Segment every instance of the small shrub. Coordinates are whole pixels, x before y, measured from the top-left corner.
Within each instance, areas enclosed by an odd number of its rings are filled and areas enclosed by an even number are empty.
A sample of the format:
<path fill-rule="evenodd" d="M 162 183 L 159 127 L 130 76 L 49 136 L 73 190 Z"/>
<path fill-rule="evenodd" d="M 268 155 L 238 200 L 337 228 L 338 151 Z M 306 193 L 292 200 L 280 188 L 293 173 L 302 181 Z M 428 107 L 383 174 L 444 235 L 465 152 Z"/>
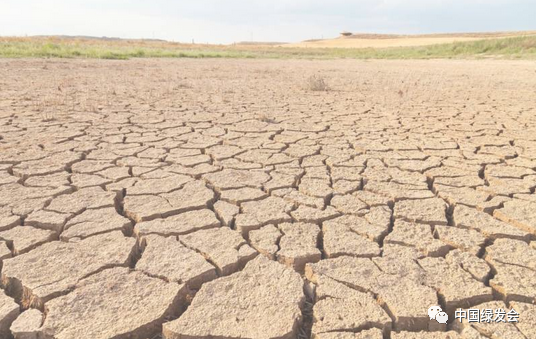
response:
<path fill-rule="evenodd" d="M 313 91 L 327 91 L 330 89 L 329 88 L 327 84 L 323 78 L 319 76 L 313 75 L 308 78 L 307 83 L 307 89 Z"/>
<path fill-rule="evenodd" d="M 259 117 L 259 120 L 266 123 L 273 124 L 277 123 L 277 121 L 273 118 L 272 118 L 265 114 L 261 114 Z"/>

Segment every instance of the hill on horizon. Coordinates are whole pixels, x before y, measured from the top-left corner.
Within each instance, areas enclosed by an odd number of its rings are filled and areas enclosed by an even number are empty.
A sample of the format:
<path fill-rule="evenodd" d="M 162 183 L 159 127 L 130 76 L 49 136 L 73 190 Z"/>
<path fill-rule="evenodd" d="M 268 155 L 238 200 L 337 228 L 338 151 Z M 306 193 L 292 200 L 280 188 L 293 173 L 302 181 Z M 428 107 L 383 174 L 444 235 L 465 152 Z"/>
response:
<path fill-rule="evenodd" d="M 365 33 L 352 33 L 346 37 L 342 35 L 338 37 L 329 39 L 312 39 L 297 43 L 293 43 L 281 45 L 283 47 L 314 48 L 379 48 L 402 47 L 412 47 L 451 43 L 458 42 L 464 42 L 480 40 L 504 38 L 523 36 L 536 36 L 536 31 L 514 31 L 510 32 L 478 32 L 456 33 L 413 34 L 387 34 Z"/>

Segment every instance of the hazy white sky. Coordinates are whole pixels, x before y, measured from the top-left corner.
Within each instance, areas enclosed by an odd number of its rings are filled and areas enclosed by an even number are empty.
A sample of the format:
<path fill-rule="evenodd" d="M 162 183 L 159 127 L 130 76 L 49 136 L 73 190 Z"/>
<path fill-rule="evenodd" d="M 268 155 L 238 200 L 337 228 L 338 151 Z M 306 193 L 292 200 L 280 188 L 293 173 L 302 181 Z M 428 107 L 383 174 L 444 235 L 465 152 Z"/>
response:
<path fill-rule="evenodd" d="M 176 41 L 188 42 L 195 38 L 195 42 L 226 43 L 241 41 L 299 41 L 312 38 L 333 37 L 343 30 L 374 33 L 424 33 L 523 30 L 536 30 L 536 0 L 329 0 L 323 1 L 309 0 L 140 0 L 0 0 L 0 36 L 20 35 L 84 35 L 129 38 L 157 38 Z"/>

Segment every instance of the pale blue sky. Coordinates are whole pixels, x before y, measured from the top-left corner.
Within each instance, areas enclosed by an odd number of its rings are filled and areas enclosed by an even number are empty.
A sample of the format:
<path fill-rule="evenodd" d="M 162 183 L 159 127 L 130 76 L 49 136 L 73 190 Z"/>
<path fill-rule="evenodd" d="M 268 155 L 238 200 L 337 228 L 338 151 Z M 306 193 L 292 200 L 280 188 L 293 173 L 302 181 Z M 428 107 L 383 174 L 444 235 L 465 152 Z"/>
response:
<path fill-rule="evenodd" d="M 423 33 L 528 30 L 536 30 L 536 0 L 334 0 L 326 1 L 304 0 L 187 0 L 183 1 L 159 0 L 0 0 L 0 36 L 47 35 L 84 35 L 129 38 L 158 38 L 176 41 L 188 42 L 195 38 L 195 42 L 226 43 L 241 41 L 286 41 L 291 42 L 324 37 L 333 37 L 343 30 L 374 33 Z"/>

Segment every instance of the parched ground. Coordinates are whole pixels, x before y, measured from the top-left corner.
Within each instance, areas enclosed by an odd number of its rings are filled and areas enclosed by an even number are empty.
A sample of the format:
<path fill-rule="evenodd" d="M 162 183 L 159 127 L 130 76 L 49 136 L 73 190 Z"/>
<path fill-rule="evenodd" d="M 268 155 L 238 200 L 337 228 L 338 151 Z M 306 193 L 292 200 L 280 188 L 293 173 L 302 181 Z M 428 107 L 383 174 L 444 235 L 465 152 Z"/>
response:
<path fill-rule="evenodd" d="M 327 61 L 183 60 L 96 61 L 84 60 L 0 60 L 0 338 L 78 339 L 213 338 L 421 339 L 536 338 L 536 98 L 536 66 L 530 61 Z M 456 308 L 513 308 L 520 312 L 520 324 L 461 324 L 452 322 Z M 438 304 L 452 320 L 446 326 L 429 319 L 427 310 Z M 330 88 L 319 92 L 322 81 Z"/>

